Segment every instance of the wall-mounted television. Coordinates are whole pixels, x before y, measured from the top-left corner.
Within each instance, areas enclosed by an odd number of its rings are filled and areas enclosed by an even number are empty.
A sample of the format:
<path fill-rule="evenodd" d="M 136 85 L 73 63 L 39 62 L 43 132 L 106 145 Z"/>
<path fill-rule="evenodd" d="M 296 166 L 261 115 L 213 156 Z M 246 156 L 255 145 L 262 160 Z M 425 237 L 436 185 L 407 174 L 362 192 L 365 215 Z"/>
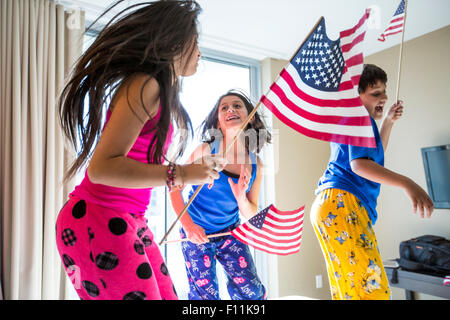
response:
<path fill-rule="evenodd" d="M 428 191 L 429 195 L 433 202 L 435 208 L 450 208 L 450 144 L 445 145 L 421 148 Z"/>

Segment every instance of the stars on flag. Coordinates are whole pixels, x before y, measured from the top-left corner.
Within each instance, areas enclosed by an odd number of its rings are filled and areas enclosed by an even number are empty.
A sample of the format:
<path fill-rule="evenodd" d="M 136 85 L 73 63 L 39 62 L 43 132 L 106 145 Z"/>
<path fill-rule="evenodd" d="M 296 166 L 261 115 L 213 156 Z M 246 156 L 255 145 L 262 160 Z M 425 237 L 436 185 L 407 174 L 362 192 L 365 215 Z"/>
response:
<path fill-rule="evenodd" d="M 337 40 L 333 41 L 327 37 L 324 18 L 322 17 L 286 67 L 281 71 L 278 78 L 271 86 L 267 94 L 262 96 L 260 101 L 276 116 L 284 123 L 300 133 L 313 138 L 358 146 L 372 147 L 376 146 L 370 117 L 360 100 L 357 88 L 363 65 L 362 43 L 364 39 L 369 11 L 367 9 L 364 14 L 354 27 L 341 31 Z"/>
<path fill-rule="evenodd" d="M 340 46 L 340 40 L 332 41 L 326 36 L 324 27 L 319 26 L 310 36 L 305 42 L 304 49 L 300 50 L 295 59 L 296 66 L 302 79 L 310 86 L 316 89 L 327 91 L 338 91 L 338 89 L 345 65 L 344 58 Z"/>

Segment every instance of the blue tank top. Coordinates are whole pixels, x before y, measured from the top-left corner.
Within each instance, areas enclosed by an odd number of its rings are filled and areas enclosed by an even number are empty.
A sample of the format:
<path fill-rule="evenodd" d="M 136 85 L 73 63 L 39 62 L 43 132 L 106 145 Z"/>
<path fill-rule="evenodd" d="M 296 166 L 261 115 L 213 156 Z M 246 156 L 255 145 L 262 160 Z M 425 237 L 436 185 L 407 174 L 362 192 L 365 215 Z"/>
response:
<path fill-rule="evenodd" d="M 234 224 L 239 221 L 239 208 L 228 181 L 230 176 L 235 184 L 238 182 L 240 176 L 224 171 L 219 172 L 220 177 L 214 181 L 213 187 L 209 190 L 207 185 L 204 186 L 188 208 L 188 212 L 194 223 L 204 228 L 206 234 L 212 234 L 222 230 Z M 247 192 L 248 193 L 256 177 L 257 165 L 256 156 L 250 152 L 250 158 L 252 165 L 252 173 Z M 211 154 L 216 154 L 219 150 L 220 140 L 216 139 L 211 145 Z M 194 184 L 189 192 L 189 199 L 185 199 L 186 203 L 190 199 L 195 191 L 199 186 Z"/>

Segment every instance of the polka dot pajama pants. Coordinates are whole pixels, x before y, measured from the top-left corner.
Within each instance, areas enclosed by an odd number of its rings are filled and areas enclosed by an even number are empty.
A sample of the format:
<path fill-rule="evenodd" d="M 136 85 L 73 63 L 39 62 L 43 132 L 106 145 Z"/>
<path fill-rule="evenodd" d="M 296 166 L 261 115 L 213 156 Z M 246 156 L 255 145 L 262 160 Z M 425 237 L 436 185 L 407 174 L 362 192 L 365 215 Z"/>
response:
<path fill-rule="evenodd" d="M 56 237 L 57 245 L 64 267 L 80 298 L 84 300 L 94 299 L 103 300 L 123 300 L 138 299 L 159 300 L 163 299 L 176 300 L 177 296 L 170 275 L 157 245 L 153 240 L 153 235 L 147 225 L 147 221 L 145 217 L 128 213 L 120 212 L 87 202 L 76 197 L 72 197 L 59 213 L 56 224 Z"/>

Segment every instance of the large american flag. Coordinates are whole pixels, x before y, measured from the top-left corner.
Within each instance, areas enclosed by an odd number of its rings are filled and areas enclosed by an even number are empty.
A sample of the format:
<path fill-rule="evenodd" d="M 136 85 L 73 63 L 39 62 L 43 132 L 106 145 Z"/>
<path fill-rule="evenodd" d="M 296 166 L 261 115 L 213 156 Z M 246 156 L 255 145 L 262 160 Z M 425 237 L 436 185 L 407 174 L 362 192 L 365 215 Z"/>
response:
<path fill-rule="evenodd" d="M 340 32 L 340 37 L 336 40 L 330 40 L 326 34 L 325 21 L 323 16 L 290 62 L 281 72 L 277 80 L 272 84 L 268 93 L 259 100 L 278 117 L 282 122 L 306 136 L 322 140 L 365 147 L 376 147 L 373 129 L 371 123 L 370 116 L 359 98 L 358 85 L 363 68 L 363 56 L 362 47 L 366 29 L 366 24 L 370 11 L 366 10 L 363 16 L 353 28 Z"/>
<path fill-rule="evenodd" d="M 292 254 L 298 252 L 300 248 L 303 226 L 304 206 L 297 210 L 291 211 L 281 211 L 270 205 L 243 224 L 239 225 L 236 229 L 232 230 L 231 234 L 240 241 L 245 243 L 255 248 L 272 254 L 283 255 Z"/>
<path fill-rule="evenodd" d="M 378 40 L 383 42 L 385 41 L 387 36 L 393 35 L 402 32 L 404 23 L 405 9 L 405 0 L 401 0 L 401 1 L 391 20 L 390 21 L 388 26 L 383 33 L 379 36 Z"/>

